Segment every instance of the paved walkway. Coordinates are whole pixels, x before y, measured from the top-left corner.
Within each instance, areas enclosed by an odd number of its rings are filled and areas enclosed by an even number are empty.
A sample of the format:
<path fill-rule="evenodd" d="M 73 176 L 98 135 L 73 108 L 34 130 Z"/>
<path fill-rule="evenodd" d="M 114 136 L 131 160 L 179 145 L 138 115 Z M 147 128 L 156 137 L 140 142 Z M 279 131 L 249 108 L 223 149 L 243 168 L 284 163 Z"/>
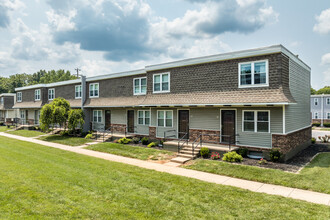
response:
<path fill-rule="evenodd" d="M 0 132 L 1 136 L 17 139 L 56 148 L 81 154 L 103 159 L 111 161 L 123 163 L 157 171 L 171 174 L 178 175 L 218 184 L 227 185 L 249 190 L 255 192 L 263 193 L 282 196 L 295 199 L 307 201 L 313 203 L 322 204 L 330 206 L 330 194 L 321 193 L 298 189 L 276 185 L 268 184 L 240 179 L 193 170 L 150 162 L 111 154 L 94 151 L 77 147 L 73 147 L 65 145 L 43 141 L 41 140 L 30 138 L 13 135 L 6 133 Z"/>

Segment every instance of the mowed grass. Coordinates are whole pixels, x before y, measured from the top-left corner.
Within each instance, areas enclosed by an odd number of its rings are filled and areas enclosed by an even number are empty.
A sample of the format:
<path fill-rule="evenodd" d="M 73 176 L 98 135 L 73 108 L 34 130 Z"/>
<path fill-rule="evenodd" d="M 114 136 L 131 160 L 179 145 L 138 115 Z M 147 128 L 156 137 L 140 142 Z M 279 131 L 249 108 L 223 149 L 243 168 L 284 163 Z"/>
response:
<path fill-rule="evenodd" d="M 144 160 L 167 160 L 171 158 L 175 155 L 175 153 L 170 151 L 165 150 L 161 150 L 150 148 L 146 148 L 121 144 L 113 143 L 99 143 L 101 144 L 91 145 L 85 148 L 87 149 L 108 153 L 133 158 Z"/>
<path fill-rule="evenodd" d="M 40 131 L 34 130 L 15 130 L 13 131 L 7 131 L 7 133 L 20 136 L 27 137 L 35 137 L 46 134 Z"/>
<path fill-rule="evenodd" d="M 330 194 L 330 153 L 322 153 L 317 155 L 311 163 L 301 170 L 299 174 L 290 173 L 279 170 L 271 169 L 266 169 L 257 167 L 242 165 L 231 164 L 226 162 L 199 159 L 193 162 L 193 164 L 184 167 L 187 168 L 211 173 L 224 175 L 234 177 L 279 185 L 291 187 L 316 191 Z"/>
<path fill-rule="evenodd" d="M 138 219 L 329 219 L 329 207 L 277 196 L 256 193 L 232 187 L 208 183 L 193 179 L 140 168 L 90 157 L 26 142 L 0 137 L 0 219 Z"/>
<path fill-rule="evenodd" d="M 92 142 L 92 140 L 87 139 L 78 137 L 74 137 L 63 135 L 65 136 L 57 135 L 49 135 L 47 136 L 43 136 L 38 138 L 38 139 L 50 142 L 52 142 L 66 145 L 73 146 L 80 146 L 90 142 Z"/>
<path fill-rule="evenodd" d="M 7 126 L 0 126 L 0 132 L 4 132 L 11 129 L 12 128 L 8 128 Z"/>

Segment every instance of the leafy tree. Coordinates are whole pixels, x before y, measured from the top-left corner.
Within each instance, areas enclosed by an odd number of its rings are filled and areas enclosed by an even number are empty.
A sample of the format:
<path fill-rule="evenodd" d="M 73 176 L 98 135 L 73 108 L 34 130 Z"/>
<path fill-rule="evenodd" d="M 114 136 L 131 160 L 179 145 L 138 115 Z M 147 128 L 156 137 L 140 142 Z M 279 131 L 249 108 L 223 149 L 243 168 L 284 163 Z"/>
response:
<path fill-rule="evenodd" d="M 318 90 L 316 94 L 330 94 L 330 86 L 326 86 Z"/>
<path fill-rule="evenodd" d="M 317 91 L 311 87 L 311 95 L 315 95 Z"/>
<path fill-rule="evenodd" d="M 70 131 L 75 134 L 77 126 L 78 128 L 78 125 L 81 129 L 84 123 L 84 114 L 82 110 L 80 109 L 72 109 L 69 111 L 68 118 L 68 127 L 69 131 Z"/>
<path fill-rule="evenodd" d="M 50 125 L 53 124 L 53 108 L 52 104 L 47 104 L 42 107 L 40 117 L 40 126 L 43 131 L 49 131 Z"/>

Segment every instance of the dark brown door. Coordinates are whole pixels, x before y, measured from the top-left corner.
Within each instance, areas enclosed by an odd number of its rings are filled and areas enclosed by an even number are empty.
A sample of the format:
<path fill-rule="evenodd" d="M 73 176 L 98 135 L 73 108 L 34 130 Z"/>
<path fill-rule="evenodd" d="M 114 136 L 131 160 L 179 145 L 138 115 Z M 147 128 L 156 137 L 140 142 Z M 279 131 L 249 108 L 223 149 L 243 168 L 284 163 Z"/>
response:
<path fill-rule="evenodd" d="M 26 110 L 25 119 L 24 124 L 28 124 L 29 123 L 28 120 L 29 116 L 28 118 L 28 110 Z"/>
<path fill-rule="evenodd" d="M 189 110 L 180 110 L 178 111 L 179 115 L 179 122 L 178 126 L 179 134 L 178 133 L 179 138 L 182 138 L 186 133 L 187 135 L 183 138 L 188 139 L 189 137 Z"/>
<path fill-rule="evenodd" d="M 130 133 L 134 133 L 134 110 L 128 110 L 127 113 L 127 131 Z"/>
<path fill-rule="evenodd" d="M 235 136 L 236 132 L 235 123 L 236 125 L 235 118 L 235 111 L 233 110 L 222 110 L 221 113 L 222 129 L 221 131 L 222 137 L 221 139 L 223 143 L 229 143 L 234 144 L 235 142 Z"/>
<path fill-rule="evenodd" d="M 111 114 L 110 110 L 106 110 L 105 113 L 105 128 L 106 130 L 110 128 L 111 124 Z"/>

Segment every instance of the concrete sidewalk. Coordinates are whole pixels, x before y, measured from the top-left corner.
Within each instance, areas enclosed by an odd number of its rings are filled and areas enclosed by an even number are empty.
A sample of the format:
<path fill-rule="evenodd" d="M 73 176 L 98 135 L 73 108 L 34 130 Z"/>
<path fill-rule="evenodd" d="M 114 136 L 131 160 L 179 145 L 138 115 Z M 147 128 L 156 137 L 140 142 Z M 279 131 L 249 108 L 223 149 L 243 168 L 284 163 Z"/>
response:
<path fill-rule="evenodd" d="M 256 192 L 282 196 L 295 199 L 302 200 L 313 203 L 321 204 L 330 206 L 330 194 L 327 194 L 310 191 L 287 187 L 276 185 L 268 184 L 240 179 L 193 170 L 165 165 L 121 156 L 89 150 L 78 147 L 73 147 L 65 145 L 43 141 L 41 140 L 13 135 L 6 133 L 0 132 L 0 135 L 6 137 L 34 143 L 60 149 L 94 157 L 116 162 L 118 162 L 136 166 L 143 168 L 154 170 L 171 174 L 183 176 L 200 180 L 207 182 L 219 184 L 232 186 Z"/>

